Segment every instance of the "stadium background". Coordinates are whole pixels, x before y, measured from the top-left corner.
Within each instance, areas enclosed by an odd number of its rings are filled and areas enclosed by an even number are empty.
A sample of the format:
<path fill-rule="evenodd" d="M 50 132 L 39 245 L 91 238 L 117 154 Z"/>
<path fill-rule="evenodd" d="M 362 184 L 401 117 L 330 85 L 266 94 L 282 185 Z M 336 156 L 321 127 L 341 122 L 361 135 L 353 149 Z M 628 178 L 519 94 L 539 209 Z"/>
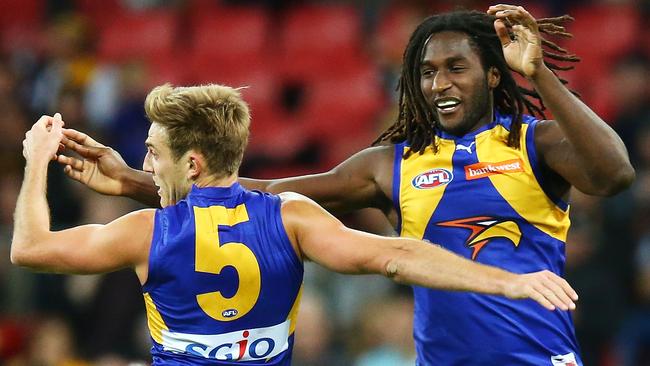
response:
<path fill-rule="evenodd" d="M 250 86 L 242 93 L 253 109 L 252 137 L 241 175 L 255 177 L 278 177 L 325 170 L 370 143 L 395 115 L 395 90 L 403 48 L 412 29 L 424 16 L 459 5 L 484 11 L 490 4 L 483 1 L 348 1 L 68 0 L 0 0 L 0 125 L 3 141 L 0 147 L 0 361 L 4 365 L 121 365 L 148 360 L 149 342 L 137 278 L 128 270 L 101 276 L 63 276 L 33 273 L 12 266 L 9 261 L 12 214 L 22 177 L 21 142 L 25 132 L 40 115 L 61 112 L 68 127 L 84 130 L 117 149 L 131 166 L 141 167 L 148 124 L 143 115 L 143 98 L 152 86 L 168 81 L 177 84 L 217 82 L 235 86 Z M 628 146 L 638 177 L 630 190 L 609 199 L 572 194 L 572 228 L 568 237 L 566 277 L 582 296 L 574 317 L 586 365 L 650 365 L 650 62 L 650 1 L 555 1 L 522 3 L 537 17 L 569 13 L 577 19 L 568 27 L 575 37 L 561 44 L 583 58 L 577 69 L 563 74 L 593 108 L 617 130 Z M 308 264 L 294 356 L 294 365 L 330 365 L 381 366 L 413 364 L 410 290 L 375 276 L 353 277 L 332 274 Z M 64 177 L 59 167 L 52 167 L 49 179 L 49 196 L 55 229 L 83 223 L 104 223 L 139 206 L 128 199 L 103 197 Z M 346 217 L 348 225 L 390 235 L 389 224 L 375 211 L 365 210 Z"/>

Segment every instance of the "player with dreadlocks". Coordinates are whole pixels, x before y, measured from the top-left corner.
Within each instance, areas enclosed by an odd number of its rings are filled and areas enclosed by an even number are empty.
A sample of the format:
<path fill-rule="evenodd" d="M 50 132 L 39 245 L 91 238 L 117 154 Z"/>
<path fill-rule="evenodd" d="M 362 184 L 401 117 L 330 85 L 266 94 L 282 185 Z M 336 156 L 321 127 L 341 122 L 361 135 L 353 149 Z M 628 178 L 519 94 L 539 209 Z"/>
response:
<path fill-rule="evenodd" d="M 492 67 L 496 68 L 501 76 L 501 81 L 493 90 L 495 108 L 514 117 L 508 141 L 509 146 L 519 147 L 519 133 L 525 106 L 530 114 L 544 115 L 543 110 L 524 96 L 528 95 L 538 99 L 542 106 L 540 96 L 533 90 L 529 90 L 518 85 L 511 74 L 493 24 L 495 17 L 476 11 L 460 11 L 432 16 L 421 23 L 412 35 L 404 54 L 404 61 L 399 86 L 399 113 L 397 122 L 379 137 L 374 144 L 387 140 L 394 142 L 408 141 L 412 151 L 423 152 L 426 147 L 432 144 L 437 152 L 434 142 L 439 121 L 436 114 L 427 102 L 420 90 L 420 65 L 422 56 L 429 37 L 433 34 L 443 31 L 457 31 L 469 35 L 472 40 L 472 46 L 478 50 L 484 70 L 487 71 Z M 541 32 L 565 36 L 570 36 L 561 24 L 573 18 L 566 16 L 540 19 L 536 22 Z M 542 38 L 542 43 L 562 54 L 543 51 L 546 56 L 555 60 L 577 62 L 578 58 L 550 41 Z M 574 66 L 560 66 L 546 61 L 551 70 L 569 70 Z"/>
<path fill-rule="evenodd" d="M 441 14 L 425 19 L 413 34 L 406 49 L 400 83 L 399 113 L 396 123 L 377 139 L 380 145 L 363 150 L 327 173 L 274 180 L 240 180 L 249 187 L 273 192 L 296 191 L 310 197 L 335 213 L 371 206 L 382 210 L 401 236 L 428 240 L 473 260 L 520 273 L 545 269 L 562 275 L 565 261 L 564 247 L 569 224 L 567 199 L 571 185 L 588 194 L 613 195 L 630 185 L 635 176 L 624 145 L 612 129 L 568 89 L 555 72 L 571 68 L 562 62 L 576 62 L 576 58 L 541 35 L 568 36 L 563 26 L 568 17 L 535 20 L 524 8 L 510 5 L 491 6 L 486 14 L 464 11 Z M 582 365 L 570 312 L 558 310 L 548 314 L 534 302 L 515 302 L 492 296 L 432 290 L 414 286 L 415 308 L 414 331 L 418 365 Z M 83 160 L 60 156 L 69 176 L 105 194 L 126 195 L 143 202 L 156 202 L 155 187 L 147 175 L 127 168 L 116 153 L 79 132 L 68 130 L 69 146 L 83 155 Z M 513 72 L 523 76 L 532 87 L 529 91 L 516 83 Z M 555 120 L 537 120 L 547 108 Z"/>

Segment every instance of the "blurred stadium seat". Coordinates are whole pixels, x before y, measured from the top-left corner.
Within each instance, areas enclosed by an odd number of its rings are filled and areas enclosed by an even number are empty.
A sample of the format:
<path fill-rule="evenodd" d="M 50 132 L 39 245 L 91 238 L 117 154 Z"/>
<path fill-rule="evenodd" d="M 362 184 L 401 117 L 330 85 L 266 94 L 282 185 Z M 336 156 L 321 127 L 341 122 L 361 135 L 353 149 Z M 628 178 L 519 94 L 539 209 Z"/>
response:
<path fill-rule="evenodd" d="M 631 50 L 639 42 L 640 28 L 640 14 L 632 4 L 621 3 L 623 4 L 587 4 L 571 8 L 568 13 L 576 19 L 573 23 L 569 23 L 567 27 L 568 31 L 573 34 L 573 37 L 562 42 L 563 46 L 582 59 L 576 70 L 579 78 L 589 81 L 594 74 L 606 72 L 611 66 L 616 58 Z"/>
<path fill-rule="evenodd" d="M 386 102 L 386 97 L 375 69 L 368 69 L 355 75 L 330 79 L 324 79 L 309 86 L 306 92 L 306 100 L 301 115 L 307 124 L 310 132 L 313 136 L 317 136 L 321 139 L 333 139 L 334 143 L 341 137 L 356 131 L 368 131 L 374 129 L 374 123 Z"/>
<path fill-rule="evenodd" d="M 332 6 L 307 5 L 293 8 L 288 11 L 280 32 L 278 45 L 281 55 L 281 71 L 286 77 L 296 79 L 309 80 L 355 71 L 365 60 L 361 46 L 362 38 L 361 22 L 356 10 L 353 6 L 340 5 Z"/>
<path fill-rule="evenodd" d="M 1 39 L 0 39 L 2 51 L 8 53 L 13 50 L 25 49 L 29 49 L 33 51 L 41 51 L 44 46 L 44 40 L 42 32 L 42 27 L 44 16 L 45 5 L 43 1 L 37 0 L 2 0 L 0 3 L 0 29 Z"/>
<path fill-rule="evenodd" d="M 40 0 L 2 0 L 0 3 L 0 29 L 9 28 L 19 26 L 23 28 L 30 27 L 37 27 L 41 25 L 44 19 L 45 2 Z"/>
<path fill-rule="evenodd" d="M 123 61 L 135 58 L 150 60 L 155 57 L 172 57 L 175 47 L 178 22 L 177 13 L 167 10 L 152 10 L 150 11 L 125 13 L 112 20 L 106 28 L 100 30 L 98 49 L 98 56 L 105 61 Z"/>
<path fill-rule="evenodd" d="M 234 62 L 248 58 L 254 58 L 262 56 L 268 44 L 267 39 L 269 24 L 268 14 L 262 8 L 250 7 L 221 7 L 219 8 L 210 8 L 209 11 L 199 13 L 191 18 L 191 36 L 189 53 L 193 59 L 204 58 L 214 62 L 227 61 Z"/>
<path fill-rule="evenodd" d="M 92 0 L 75 0 L 75 5 L 79 12 L 89 19 L 94 25 L 96 29 L 100 30 L 105 28 L 110 25 L 112 21 L 124 15 L 127 11 L 122 5 L 120 0 L 104 0 L 100 1 Z"/>

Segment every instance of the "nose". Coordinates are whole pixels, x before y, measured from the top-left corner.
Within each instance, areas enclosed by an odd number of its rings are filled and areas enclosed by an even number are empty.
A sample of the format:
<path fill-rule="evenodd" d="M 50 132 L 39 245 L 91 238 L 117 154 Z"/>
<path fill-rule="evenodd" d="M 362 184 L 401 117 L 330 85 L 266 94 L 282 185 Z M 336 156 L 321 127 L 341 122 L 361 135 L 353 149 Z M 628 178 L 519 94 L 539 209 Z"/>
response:
<path fill-rule="evenodd" d="M 432 85 L 432 90 L 436 93 L 440 93 L 450 88 L 451 87 L 451 83 L 445 72 L 441 71 L 437 72 L 434 78 Z"/>
<path fill-rule="evenodd" d="M 151 173 L 153 173 L 153 170 L 151 162 L 151 155 L 148 151 L 147 154 L 145 156 L 143 163 L 143 168 L 142 166 L 143 171 Z"/>

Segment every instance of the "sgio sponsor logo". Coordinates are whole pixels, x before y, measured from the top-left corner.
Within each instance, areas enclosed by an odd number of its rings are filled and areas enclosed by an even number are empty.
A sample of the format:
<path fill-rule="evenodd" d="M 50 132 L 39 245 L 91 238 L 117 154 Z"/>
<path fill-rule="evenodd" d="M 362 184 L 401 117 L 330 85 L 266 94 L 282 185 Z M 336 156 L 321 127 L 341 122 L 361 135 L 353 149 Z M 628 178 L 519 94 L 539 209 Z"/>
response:
<path fill-rule="evenodd" d="M 220 334 L 194 334 L 171 332 L 163 329 L 163 346 L 165 350 L 189 354 L 211 359 L 230 361 L 244 361 L 261 360 L 275 356 L 288 349 L 288 337 L 290 321 L 286 321 L 280 324 L 270 327 L 250 329 Z"/>
<path fill-rule="evenodd" d="M 249 342 L 248 338 L 251 332 L 247 331 L 243 331 L 242 335 L 242 339 L 234 343 L 226 343 L 214 346 L 205 345 L 200 343 L 192 343 L 187 345 L 185 350 L 187 353 L 208 358 L 212 358 L 220 360 L 235 360 L 233 361 L 263 359 L 270 355 L 275 350 L 275 342 L 272 338 L 266 337 L 262 337 Z"/>
<path fill-rule="evenodd" d="M 412 180 L 412 184 L 415 188 L 422 189 L 429 189 L 448 184 L 450 182 L 453 180 L 453 173 L 446 169 L 441 168 L 437 168 L 425 172 L 418 175 Z"/>

